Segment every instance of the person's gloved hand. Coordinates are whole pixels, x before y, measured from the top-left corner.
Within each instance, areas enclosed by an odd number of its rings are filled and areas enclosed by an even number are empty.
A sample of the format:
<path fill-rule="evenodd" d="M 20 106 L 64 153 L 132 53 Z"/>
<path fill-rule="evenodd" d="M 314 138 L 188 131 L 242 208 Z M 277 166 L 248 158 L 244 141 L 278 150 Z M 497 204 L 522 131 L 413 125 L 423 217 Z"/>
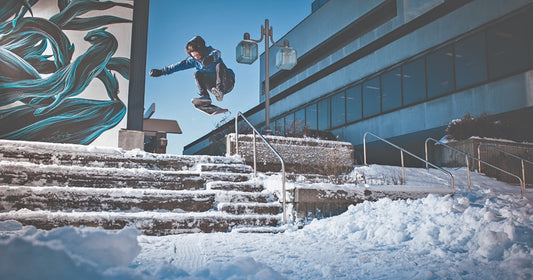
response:
<path fill-rule="evenodd" d="M 207 66 L 214 62 L 214 57 L 212 56 L 207 56 L 203 58 L 202 61 L 202 65 Z"/>
<path fill-rule="evenodd" d="M 154 69 L 150 70 L 150 76 L 154 77 L 158 77 L 163 75 L 163 71 L 159 69 Z"/>

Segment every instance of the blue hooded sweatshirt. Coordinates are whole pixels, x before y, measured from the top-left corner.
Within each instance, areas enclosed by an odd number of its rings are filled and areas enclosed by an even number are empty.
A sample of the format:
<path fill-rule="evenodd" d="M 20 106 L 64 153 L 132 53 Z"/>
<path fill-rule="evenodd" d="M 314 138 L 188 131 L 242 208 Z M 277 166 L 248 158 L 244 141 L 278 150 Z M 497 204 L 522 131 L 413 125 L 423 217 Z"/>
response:
<path fill-rule="evenodd" d="M 186 46 L 186 51 L 189 55 L 189 57 L 183 60 L 171 65 L 162 68 L 164 75 L 167 75 L 175 72 L 192 68 L 196 68 L 196 70 L 206 74 L 207 76 L 215 78 L 216 74 L 216 63 L 222 62 L 221 53 L 220 51 L 210 46 L 206 47 L 203 39 L 199 36 L 196 36 L 190 40 Z M 201 54 L 203 58 L 207 56 L 213 56 L 214 62 L 208 65 L 209 66 L 204 66 L 200 60 L 198 60 L 191 56 L 189 47 L 192 43 L 193 49 Z M 233 78 L 235 78 L 235 74 L 232 70 L 228 68 L 228 71 Z"/>

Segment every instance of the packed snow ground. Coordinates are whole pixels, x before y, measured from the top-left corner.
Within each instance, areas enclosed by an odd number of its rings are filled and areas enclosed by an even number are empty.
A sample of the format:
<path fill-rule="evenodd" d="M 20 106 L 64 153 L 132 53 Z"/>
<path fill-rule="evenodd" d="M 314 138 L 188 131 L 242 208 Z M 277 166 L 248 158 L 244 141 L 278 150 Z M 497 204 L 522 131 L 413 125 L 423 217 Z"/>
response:
<path fill-rule="evenodd" d="M 288 225 L 283 233 L 211 233 L 187 234 L 157 237 L 141 235 L 136 229 L 129 228 L 119 231 L 107 231 L 102 229 L 65 227 L 49 231 L 39 230 L 14 221 L 0 222 L 0 279 L 533 279 L 533 190 L 526 189 L 526 198 L 521 198 L 519 187 L 503 183 L 472 173 L 472 191 L 468 191 L 464 169 L 453 171 L 456 182 L 456 192 L 454 196 L 434 194 L 422 199 L 393 201 L 386 199 L 351 206 L 345 213 L 335 217 L 313 221 L 300 229 Z M 413 173 L 409 173 L 406 188 L 421 188 L 427 178 L 422 175 L 412 179 Z M 398 169 L 379 166 L 369 166 L 366 174 L 398 173 Z M 262 177 L 268 187 L 279 178 Z M 437 186 L 430 182 L 424 187 L 442 187 L 442 182 Z"/>

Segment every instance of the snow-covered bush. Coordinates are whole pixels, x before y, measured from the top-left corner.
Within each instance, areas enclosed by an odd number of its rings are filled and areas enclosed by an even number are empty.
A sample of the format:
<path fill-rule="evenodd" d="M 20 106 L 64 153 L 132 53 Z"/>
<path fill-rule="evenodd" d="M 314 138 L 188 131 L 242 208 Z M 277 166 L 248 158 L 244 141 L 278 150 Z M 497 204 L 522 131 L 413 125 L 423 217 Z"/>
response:
<path fill-rule="evenodd" d="M 482 113 L 477 117 L 473 117 L 470 113 L 466 113 L 461 119 L 457 119 L 450 122 L 447 127 L 446 130 L 447 139 L 452 140 L 462 140 L 470 138 L 472 136 L 484 137 L 489 138 L 500 138 L 504 137 L 503 130 L 503 123 L 498 120 L 492 120 L 487 113 Z"/>

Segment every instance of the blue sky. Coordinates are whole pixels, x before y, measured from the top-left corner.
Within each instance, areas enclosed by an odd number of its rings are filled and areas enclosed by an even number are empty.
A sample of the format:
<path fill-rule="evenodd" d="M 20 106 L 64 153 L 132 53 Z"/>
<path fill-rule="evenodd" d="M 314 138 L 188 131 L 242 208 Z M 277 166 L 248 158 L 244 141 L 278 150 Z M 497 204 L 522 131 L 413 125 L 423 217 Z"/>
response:
<path fill-rule="evenodd" d="M 261 26 L 267 18 L 273 30 L 274 40 L 278 40 L 287 33 L 310 14 L 312 0 L 268 0 L 264 1 L 246 0 L 198 0 L 194 1 L 174 0 L 151 0 L 148 36 L 145 96 L 145 108 L 156 102 L 156 112 L 151 118 L 177 120 L 184 134 L 168 134 L 167 153 L 182 154 L 183 147 L 208 133 L 219 125 L 233 119 L 237 111 L 244 112 L 259 104 L 259 60 L 250 65 L 238 64 L 235 60 L 235 48 L 242 39 L 245 32 L 250 33 L 252 39 L 259 39 Z M 220 50 L 224 61 L 236 74 L 236 83 L 233 91 L 224 97 L 224 101 L 220 103 L 213 98 L 214 104 L 229 109 L 230 113 L 213 116 L 208 116 L 194 109 L 190 101 L 198 92 L 193 76 L 195 70 L 191 69 L 156 78 L 151 77 L 147 74 L 151 68 L 161 68 L 187 58 L 184 47 L 188 40 L 197 35 L 202 36 L 208 45 Z M 258 45 L 261 54 L 264 50 L 264 41 Z"/>

